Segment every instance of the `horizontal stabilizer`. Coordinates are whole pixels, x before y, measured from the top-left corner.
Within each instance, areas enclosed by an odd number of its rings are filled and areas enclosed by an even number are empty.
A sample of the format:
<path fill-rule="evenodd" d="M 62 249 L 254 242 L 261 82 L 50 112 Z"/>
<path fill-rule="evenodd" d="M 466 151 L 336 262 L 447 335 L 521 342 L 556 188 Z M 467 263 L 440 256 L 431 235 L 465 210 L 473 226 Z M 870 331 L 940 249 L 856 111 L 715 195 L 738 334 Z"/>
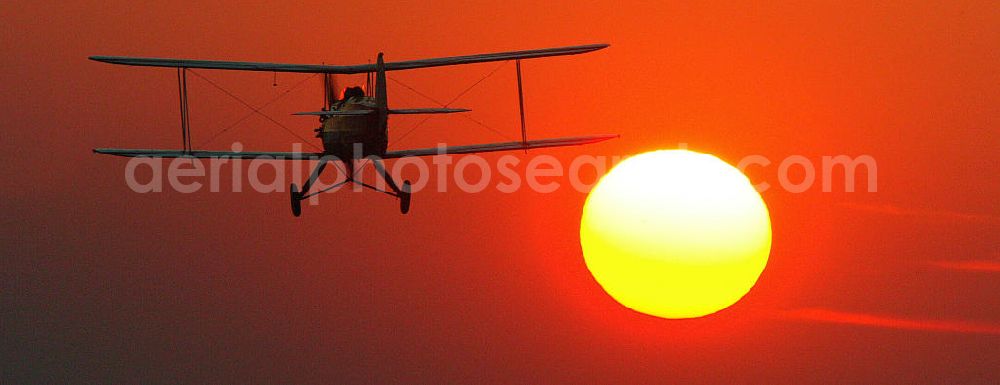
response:
<path fill-rule="evenodd" d="M 121 65 L 232 70 L 276 72 L 351 74 L 376 72 L 376 64 L 341 65 L 290 64 L 278 63 L 201 60 L 112 56 L 90 56 L 91 60 Z M 392 62 L 385 63 L 385 71 L 403 70 L 509 60 L 515 60 L 587 53 L 609 47 L 607 43 L 586 45 L 471 55 Z"/>
<path fill-rule="evenodd" d="M 338 110 L 322 111 L 318 111 L 298 112 L 292 114 L 294 115 L 304 115 L 327 116 L 356 116 L 372 114 L 375 111 L 373 110 L 362 109 L 364 110 Z"/>
<path fill-rule="evenodd" d="M 388 114 L 441 114 L 465 112 L 472 111 L 468 109 L 452 108 L 416 108 L 414 109 L 392 109 L 388 110 Z M 330 111 L 317 111 L 299 112 L 292 114 L 295 115 L 334 116 L 355 116 L 371 114 L 375 110 L 332 110 Z"/>
<path fill-rule="evenodd" d="M 391 109 L 387 112 L 390 114 L 442 114 L 453 113 L 466 112 L 471 111 L 470 109 L 454 108 L 416 108 L 412 109 Z"/>

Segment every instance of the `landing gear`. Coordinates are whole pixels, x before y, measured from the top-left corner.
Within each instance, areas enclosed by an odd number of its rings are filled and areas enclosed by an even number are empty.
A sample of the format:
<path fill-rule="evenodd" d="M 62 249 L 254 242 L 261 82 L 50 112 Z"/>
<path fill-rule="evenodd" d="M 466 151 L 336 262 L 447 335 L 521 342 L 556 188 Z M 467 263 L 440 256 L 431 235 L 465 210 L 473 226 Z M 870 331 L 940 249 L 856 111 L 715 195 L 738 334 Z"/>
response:
<path fill-rule="evenodd" d="M 398 197 L 400 201 L 400 210 L 402 214 L 407 214 L 409 210 L 410 206 L 412 193 L 411 192 L 411 185 L 409 180 L 405 180 L 398 194 Z"/>
<path fill-rule="evenodd" d="M 300 193 L 296 184 L 292 183 L 289 190 L 291 207 L 292 212 L 295 217 L 299 217 L 301 214 L 301 207 L 302 193 Z"/>
<path fill-rule="evenodd" d="M 411 198 L 410 182 L 408 180 L 404 181 L 402 188 L 398 187 L 391 175 L 388 174 L 381 161 L 382 160 L 373 160 L 373 164 L 377 172 L 380 176 L 392 190 L 392 192 L 384 191 L 362 183 L 360 184 L 373 189 L 394 196 L 400 200 L 400 212 L 403 214 L 407 214 L 410 208 Z"/>
<path fill-rule="evenodd" d="M 348 183 L 355 183 L 361 186 L 396 197 L 399 201 L 401 214 L 406 214 L 410 211 L 412 191 L 410 181 L 405 180 L 401 187 L 397 186 L 392 176 L 388 174 L 381 160 L 373 159 L 372 162 L 378 174 L 386 183 L 392 191 L 387 191 L 354 178 L 354 159 L 345 160 L 347 178 L 340 182 L 315 192 L 309 193 L 311 186 L 316 182 L 330 160 L 322 159 L 300 190 L 294 183 L 290 185 L 289 190 L 292 214 L 296 217 L 301 216 L 301 201 L 314 195 L 334 189 Z"/>

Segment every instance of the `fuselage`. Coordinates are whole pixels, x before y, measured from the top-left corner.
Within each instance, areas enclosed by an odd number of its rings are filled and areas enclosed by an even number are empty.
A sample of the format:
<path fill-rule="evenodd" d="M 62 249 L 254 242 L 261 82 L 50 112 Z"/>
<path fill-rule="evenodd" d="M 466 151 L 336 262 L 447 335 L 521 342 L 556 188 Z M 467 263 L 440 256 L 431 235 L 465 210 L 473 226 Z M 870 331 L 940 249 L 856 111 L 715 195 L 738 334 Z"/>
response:
<path fill-rule="evenodd" d="M 337 115 L 325 117 L 316 137 L 322 138 L 325 153 L 342 159 L 366 157 L 370 155 L 383 156 L 386 152 L 388 140 L 387 121 L 383 114 L 379 113 L 375 98 L 364 96 L 362 97 L 354 97 L 334 104 L 333 109 L 337 111 L 364 110 L 374 110 L 373 113 L 362 115 Z M 354 149 L 355 145 L 360 145 L 360 151 L 356 153 Z"/>

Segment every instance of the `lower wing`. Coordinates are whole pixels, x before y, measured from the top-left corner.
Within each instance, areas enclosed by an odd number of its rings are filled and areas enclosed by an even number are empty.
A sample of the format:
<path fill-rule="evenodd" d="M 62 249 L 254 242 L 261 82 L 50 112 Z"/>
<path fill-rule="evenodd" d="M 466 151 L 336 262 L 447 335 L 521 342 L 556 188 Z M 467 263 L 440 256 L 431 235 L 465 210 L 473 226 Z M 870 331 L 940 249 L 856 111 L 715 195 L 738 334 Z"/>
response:
<path fill-rule="evenodd" d="M 582 145 L 600 142 L 619 137 L 619 135 L 612 135 L 600 135 L 543 139 L 523 142 L 519 141 L 468 145 L 450 146 L 444 146 L 432 148 L 415 149 L 394 151 L 389 151 L 382 157 L 387 159 L 414 156 L 423 156 L 453 154 L 465 154 L 515 150 L 523 150 L 539 148 Z"/>
<path fill-rule="evenodd" d="M 97 148 L 92 151 L 99 154 L 129 157 L 170 158 L 218 158 L 241 159 L 256 159 L 260 158 L 288 160 L 300 160 L 317 159 L 325 155 L 321 153 L 287 152 L 237 152 L 215 151 L 192 151 L 186 152 L 182 150 L 146 149 L 129 149 Z"/>
<path fill-rule="evenodd" d="M 451 146 L 393 151 L 389 151 L 381 158 L 388 159 L 404 157 L 478 153 L 517 150 L 523 150 L 539 148 L 582 145 L 600 142 L 619 137 L 617 135 L 595 135 L 589 136 L 542 139 L 523 142 L 507 142 Z M 214 151 L 194 151 L 151 149 L 115 149 L 100 148 L 92 150 L 96 153 L 127 157 L 172 158 L 209 158 L 254 159 L 302 160 L 315 160 L 328 155 L 323 153 L 285 152 L 236 152 Z"/>

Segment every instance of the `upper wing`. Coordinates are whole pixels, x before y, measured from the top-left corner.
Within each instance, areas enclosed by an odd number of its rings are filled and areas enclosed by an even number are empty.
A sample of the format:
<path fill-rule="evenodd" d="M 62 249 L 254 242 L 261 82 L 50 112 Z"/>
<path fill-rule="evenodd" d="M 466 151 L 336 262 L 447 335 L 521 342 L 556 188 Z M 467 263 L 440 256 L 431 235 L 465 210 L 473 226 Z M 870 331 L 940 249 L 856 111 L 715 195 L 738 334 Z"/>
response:
<path fill-rule="evenodd" d="M 347 65 L 322 65 L 221 61 L 111 56 L 90 56 L 91 60 L 124 65 L 164 67 L 256 71 L 347 74 L 375 72 L 375 64 Z M 393 62 L 385 63 L 385 71 L 391 71 L 497 61 L 581 54 L 605 48 L 610 44 L 593 44 L 587 45 L 472 55 Z"/>
<path fill-rule="evenodd" d="M 389 151 L 382 157 L 386 159 L 414 156 L 424 156 L 448 154 L 461 154 L 516 150 L 524 150 L 538 148 L 581 145 L 600 142 L 619 137 L 619 135 L 614 135 L 606 134 L 604 135 L 599 135 L 576 137 L 570 137 L 543 139 L 524 142 L 507 142 L 480 144 L 453 146 L 393 151 Z"/>

